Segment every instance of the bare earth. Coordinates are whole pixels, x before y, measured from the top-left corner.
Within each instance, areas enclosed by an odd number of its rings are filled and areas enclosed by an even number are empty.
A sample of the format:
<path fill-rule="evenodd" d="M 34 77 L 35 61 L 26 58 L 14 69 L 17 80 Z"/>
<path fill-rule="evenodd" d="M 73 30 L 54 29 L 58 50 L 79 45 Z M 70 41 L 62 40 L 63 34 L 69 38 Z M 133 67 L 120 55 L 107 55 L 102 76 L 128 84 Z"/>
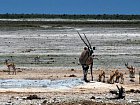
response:
<path fill-rule="evenodd" d="M 84 24 L 79 26 L 75 24 L 68 24 L 64 25 L 54 24 L 50 25 L 46 24 L 35 27 L 15 27 L 10 24 L 11 27 L 0 27 L 0 105 L 65 105 L 114 105 L 112 104 L 118 105 L 122 104 L 124 105 L 135 104 L 140 105 L 140 89 L 139 78 L 138 74 L 140 69 L 140 26 L 119 25 L 115 27 L 115 23 L 108 27 L 104 24 L 101 28 L 99 24 L 89 24 L 88 26 Z M 84 32 L 91 43 L 91 45 L 97 47 L 93 55 L 100 60 L 94 59 L 93 73 L 94 75 L 94 81 L 90 81 L 90 83 L 85 83 L 82 79 L 83 73 L 80 65 L 78 59 L 80 55 L 83 50 L 84 44 L 78 36 L 77 31 L 79 31 L 82 36 Z M 106 74 L 106 81 L 109 77 L 110 72 L 117 69 L 124 74 L 124 84 L 120 84 L 118 83 L 112 84 L 97 82 L 100 70 L 97 69 L 105 70 Z M 17 75 L 10 75 L 6 72 L 7 68 L 4 64 L 5 59 L 9 59 L 15 63 L 18 71 Z M 117 96 L 110 93 L 109 90 L 117 90 L 116 85 L 125 87 L 126 93 L 126 99 L 112 99 Z M 136 68 L 135 82 L 130 82 L 129 73 L 125 67 L 125 63 L 128 63 Z M 47 85 L 40 87 L 32 86 L 45 80 L 49 83 Z M 38 54 L 40 57 L 40 62 L 37 64 L 34 59 Z M 22 88 L 20 88 L 19 81 L 23 80 Z M 52 85 L 57 87 L 46 87 L 53 82 L 54 84 Z M 90 70 L 87 78 L 90 80 Z M 23 84 L 28 82 L 29 87 Z M 54 83 L 59 83 L 58 87 Z M 33 84 L 30 84 L 33 79 Z M 64 87 L 64 88 L 60 88 L 59 86 Z M 44 85 L 47 82 L 43 82 Z M 7 79 L 9 83 L 6 82 Z M 14 82 L 18 82 L 17 84 Z M 18 85 L 19 87 L 15 87 Z"/>
<path fill-rule="evenodd" d="M 0 88 L 0 104 L 3 105 L 7 104 L 9 105 L 12 103 L 15 105 L 41 105 L 46 105 L 48 104 L 47 103 L 56 104 L 56 103 L 61 105 L 62 103 L 65 104 L 75 103 L 75 105 L 79 105 L 78 102 L 83 102 L 82 104 L 84 105 L 84 102 L 84 101 L 88 101 L 85 103 L 90 103 L 89 105 L 93 102 L 102 102 L 109 103 L 126 104 L 124 103 L 130 104 L 128 103 L 134 104 L 136 100 L 137 105 L 138 104 L 140 100 L 140 94 L 138 93 L 126 93 L 126 99 L 124 100 L 112 100 L 107 98 L 112 98 L 116 97 L 108 92 L 111 90 L 117 90 L 116 84 L 124 87 L 126 91 L 128 91 L 132 89 L 137 90 L 139 90 L 140 88 L 138 73 L 138 70 L 136 70 L 136 75 L 135 82 L 131 82 L 130 83 L 127 69 L 125 70 L 119 70 L 124 73 L 125 80 L 124 84 L 120 84 L 118 83 L 114 84 L 110 84 L 98 82 L 97 81 L 100 70 L 95 70 L 94 73 L 94 80 L 89 83 L 85 83 L 68 89 L 60 89 L 42 88 L 14 88 Z M 21 68 L 17 70 L 20 71 L 15 75 L 10 75 L 9 76 L 7 72 L 1 72 L 4 70 L 1 70 L 0 74 L 0 78 L 3 79 L 18 79 L 39 80 L 48 79 L 54 81 L 52 80 L 57 80 L 73 78 L 82 78 L 82 70 L 78 69 L 69 69 L 65 70 L 61 69 L 45 68 Z M 37 95 L 37 96 L 42 99 L 35 99 L 31 100 L 25 99 L 31 95 Z M 109 77 L 109 74 L 112 70 L 108 70 L 107 72 L 106 70 L 106 81 Z M 90 71 L 88 75 L 89 81 L 90 79 Z M 94 95 L 95 99 L 91 99 Z M 72 76 L 75 75 L 75 77 Z M 45 103 L 46 103 L 46 104 L 42 104 Z"/>

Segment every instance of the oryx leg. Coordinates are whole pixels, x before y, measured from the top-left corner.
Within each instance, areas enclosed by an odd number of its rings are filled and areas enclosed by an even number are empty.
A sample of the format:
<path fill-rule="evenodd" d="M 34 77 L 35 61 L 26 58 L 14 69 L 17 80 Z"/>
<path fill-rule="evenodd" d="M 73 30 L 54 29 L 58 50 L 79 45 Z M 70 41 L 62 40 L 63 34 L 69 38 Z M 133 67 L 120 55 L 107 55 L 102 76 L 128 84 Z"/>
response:
<path fill-rule="evenodd" d="M 91 74 L 91 79 L 93 82 L 93 68 L 92 70 L 93 66 L 93 62 L 90 66 Z"/>
<path fill-rule="evenodd" d="M 87 79 L 88 70 L 89 66 L 85 65 L 82 65 L 83 70 L 84 78 L 83 78 L 85 82 L 89 82 Z"/>

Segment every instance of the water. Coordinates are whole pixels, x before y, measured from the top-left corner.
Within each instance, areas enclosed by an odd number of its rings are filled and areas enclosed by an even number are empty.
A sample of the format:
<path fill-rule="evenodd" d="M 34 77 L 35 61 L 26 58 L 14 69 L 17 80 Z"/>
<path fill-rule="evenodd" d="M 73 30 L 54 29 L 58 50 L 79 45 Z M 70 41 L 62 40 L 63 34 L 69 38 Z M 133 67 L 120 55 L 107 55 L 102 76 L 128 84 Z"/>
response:
<path fill-rule="evenodd" d="M 29 80 L 25 79 L 27 80 L 23 79 L 10 79 L 0 80 L 0 88 L 7 88 L 5 89 L 10 88 L 31 88 L 36 87 L 34 88 L 40 87 L 44 88 L 59 89 L 67 89 L 77 86 L 81 84 L 84 84 L 84 80 L 83 82 L 82 79 L 78 78 L 73 78 L 73 79 L 57 80 L 52 80 L 54 81 L 50 80 L 44 80 L 46 79 L 42 80 Z"/>

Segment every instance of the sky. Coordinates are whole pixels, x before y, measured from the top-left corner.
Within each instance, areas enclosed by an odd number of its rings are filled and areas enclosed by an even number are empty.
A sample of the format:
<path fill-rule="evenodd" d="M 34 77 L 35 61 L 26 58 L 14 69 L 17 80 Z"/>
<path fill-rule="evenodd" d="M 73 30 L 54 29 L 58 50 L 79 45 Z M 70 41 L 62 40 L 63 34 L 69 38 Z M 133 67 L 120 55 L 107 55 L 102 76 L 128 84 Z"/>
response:
<path fill-rule="evenodd" d="M 28 14 L 32 14 L 30 13 L 37 14 L 140 14 L 140 0 L 0 0 L 0 14 L 6 14 L 4 13 L 15 14 L 23 14 L 21 13 Z"/>

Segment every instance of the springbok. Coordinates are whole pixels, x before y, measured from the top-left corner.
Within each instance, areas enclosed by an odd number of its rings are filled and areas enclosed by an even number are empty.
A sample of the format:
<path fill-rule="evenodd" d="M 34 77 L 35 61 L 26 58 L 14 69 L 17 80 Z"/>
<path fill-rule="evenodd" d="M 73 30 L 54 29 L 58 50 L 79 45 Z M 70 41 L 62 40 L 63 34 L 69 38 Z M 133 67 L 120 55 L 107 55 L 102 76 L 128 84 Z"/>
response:
<path fill-rule="evenodd" d="M 108 83 L 113 84 L 114 83 L 114 79 L 116 75 L 115 72 L 116 71 L 112 71 L 110 75 L 110 77 L 107 81 Z"/>
<path fill-rule="evenodd" d="M 8 68 L 8 72 L 9 70 L 8 74 L 10 75 L 10 70 L 12 67 L 13 71 L 13 76 L 15 74 L 16 76 L 16 71 L 15 64 L 13 63 L 9 63 L 8 60 L 5 60 L 5 63 Z"/>
<path fill-rule="evenodd" d="M 121 78 L 121 82 L 120 83 L 123 84 L 124 80 L 123 73 L 121 73 L 117 70 L 113 71 L 112 70 L 112 74 L 111 72 L 110 77 L 107 81 L 108 83 L 113 84 L 114 82 L 118 83 L 119 83 L 119 78 L 120 80 Z M 115 82 L 114 80 L 115 76 L 116 77 Z"/>
<path fill-rule="evenodd" d="M 133 78 L 135 78 L 135 68 L 132 66 L 128 66 L 128 63 L 125 63 L 126 68 L 129 70 L 129 77 L 131 78 L 130 81 L 134 82 Z"/>
<path fill-rule="evenodd" d="M 87 56 L 86 62 L 85 60 L 86 64 L 86 65 L 90 66 L 91 78 L 92 82 L 93 80 L 93 70 L 92 72 L 93 64 L 93 57 L 92 53 L 93 55 L 93 50 L 95 50 L 95 47 L 92 48 L 90 43 L 85 34 L 84 35 L 84 36 L 86 40 L 86 41 L 83 39 L 79 32 L 77 32 L 81 39 L 87 47 L 88 49 L 89 54 L 88 52 L 86 56 Z M 84 59 L 80 58 L 79 57 L 79 61 L 82 66 L 82 63 Z"/>
<path fill-rule="evenodd" d="M 123 73 L 122 73 L 117 70 L 116 71 L 116 78 L 115 82 L 118 83 L 119 83 L 120 78 L 121 79 L 120 83 L 123 84 L 124 82 L 124 80 Z"/>
<path fill-rule="evenodd" d="M 105 82 L 105 71 L 103 70 L 101 70 L 98 77 L 98 81 L 101 82 L 101 81 Z M 102 80 L 102 78 L 103 78 L 103 79 Z"/>
<path fill-rule="evenodd" d="M 40 56 L 38 56 L 34 57 L 34 59 L 35 63 L 39 63 L 40 61 Z"/>

